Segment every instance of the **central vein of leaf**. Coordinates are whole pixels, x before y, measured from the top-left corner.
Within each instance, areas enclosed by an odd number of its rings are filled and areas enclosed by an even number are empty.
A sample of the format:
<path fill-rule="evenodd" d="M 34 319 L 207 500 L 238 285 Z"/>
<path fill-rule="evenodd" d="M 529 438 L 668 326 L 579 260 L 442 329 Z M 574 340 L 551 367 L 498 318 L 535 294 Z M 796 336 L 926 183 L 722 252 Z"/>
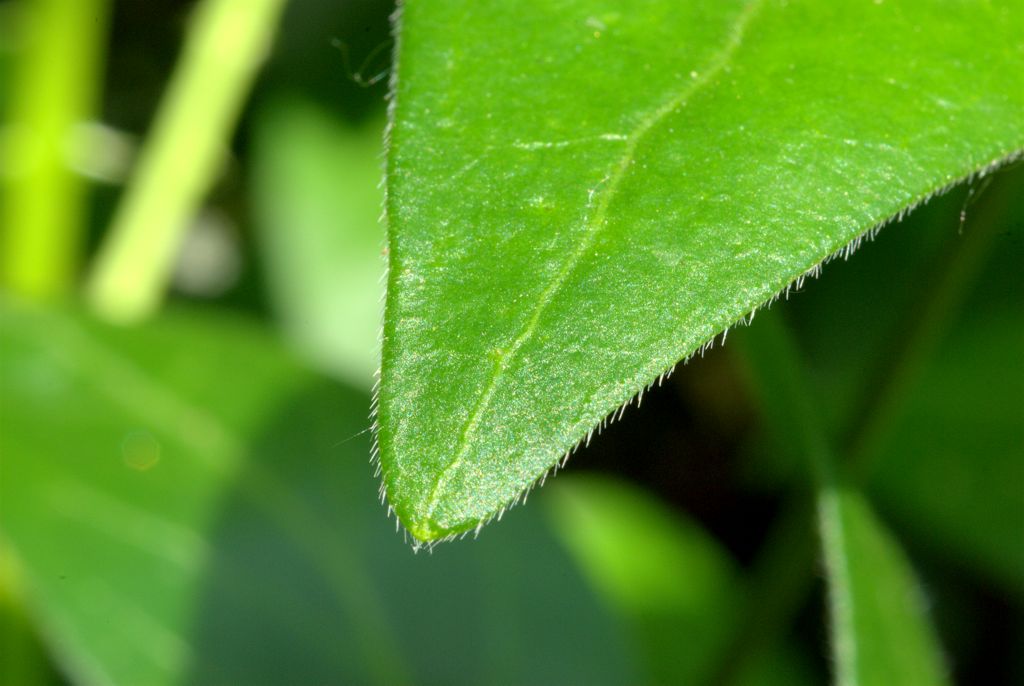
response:
<path fill-rule="evenodd" d="M 489 407 L 502 377 L 519 351 L 532 337 L 543 313 L 591 247 L 597 235 L 606 227 L 610 205 L 634 161 L 637 147 L 647 134 L 672 113 L 684 105 L 697 92 L 712 81 L 729 63 L 742 41 L 748 26 L 763 5 L 765 0 L 751 0 L 737 16 L 724 45 L 709 61 L 703 70 L 658 108 L 642 118 L 635 128 L 624 138 L 624 150 L 617 162 L 595 190 L 591 191 L 584 223 L 586 230 L 580 243 L 564 262 L 555 278 L 542 294 L 526 325 L 498 361 L 486 388 L 479 398 L 462 430 L 455 455 L 446 467 L 439 473 L 432 486 L 428 500 L 426 518 L 432 526 L 434 514 L 451 476 L 459 470 L 468 455 L 472 439 L 485 412 Z"/>

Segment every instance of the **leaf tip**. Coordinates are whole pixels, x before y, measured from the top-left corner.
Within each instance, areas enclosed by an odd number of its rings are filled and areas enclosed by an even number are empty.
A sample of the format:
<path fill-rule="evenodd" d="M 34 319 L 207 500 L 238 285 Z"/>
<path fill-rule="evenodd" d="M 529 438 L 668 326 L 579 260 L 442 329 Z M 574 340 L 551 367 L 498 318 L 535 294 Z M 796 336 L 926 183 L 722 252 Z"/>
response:
<path fill-rule="evenodd" d="M 439 527 L 435 523 L 428 519 L 410 520 L 403 523 L 406 529 L 413 539 L 414 548 L 418 547 L 422 544 L 429 545 L 439 542 L 449 536 L 450 533 Z"/>

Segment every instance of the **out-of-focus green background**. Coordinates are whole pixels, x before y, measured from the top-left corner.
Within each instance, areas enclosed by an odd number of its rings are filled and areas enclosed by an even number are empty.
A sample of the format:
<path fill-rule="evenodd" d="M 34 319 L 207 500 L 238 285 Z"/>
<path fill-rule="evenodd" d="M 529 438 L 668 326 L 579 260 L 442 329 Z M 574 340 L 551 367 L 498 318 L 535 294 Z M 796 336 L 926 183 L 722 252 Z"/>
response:
<path fill-rule="evenodd" d="M 781 522 L 809 487 L 785 432 L 766 421 L 745 354 L 757 339 L 735 331 L 728 346 L 689 363 L 572 460 L 568 469 L 478 537 L 415 555 L 378 499 L 368 429 L 384 264 L 380 187 L 391 3 L 372 0 L 289 0 L 242 112 L 209 162 L 211 184 L 179 228 L 166 279 L 151 279 L 147 261 L 113 299 L 154 288 L 161 296 L 151 312 L 126 325 L 90 293 L 141 166 L 183 45 L 201 31 L 193 2 L 174 0 L 0 0 L 0 565 L 0 684 L 299 683 L 543 684 L 654 683 L 817 684 L 828 678 L 820 567 L 804 568 L 799 550 L 814 534 Z M 961 683 L 1024 683 L 1024 192 L 1024 170 L 1018 165 L 934 200 L 764 314 L 783 320 L 797 338 L 818 407 L 836 444 L 862 455 L 868 494 L 915 564 L 954 675 Z M 184 170 L 190 167 L 221 91 L 197 92 L 184 104 L 189 123 L 169 142 Z M 161 223 L 194 177 L 172 173 L 159 175 L 138 235 Z M 241 50 L 228 30 L 200 65 L 212 88 Z"/>

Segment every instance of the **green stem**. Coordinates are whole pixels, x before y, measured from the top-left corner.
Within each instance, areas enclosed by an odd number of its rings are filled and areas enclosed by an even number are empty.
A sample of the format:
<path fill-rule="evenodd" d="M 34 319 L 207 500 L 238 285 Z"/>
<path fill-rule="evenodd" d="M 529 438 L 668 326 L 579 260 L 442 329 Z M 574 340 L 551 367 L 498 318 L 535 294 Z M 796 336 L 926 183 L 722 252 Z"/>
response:
<path fill-rule="evenodd" d="M 100 88 L 109 10 L 109 0 L 26 0 L 21 7 L 25 19 L 23 46 L 16 62 L 8 124 L 10 145 L 3 163 L 7 169 L 3 207 L 0 264 L 3 282 L 8 288 L 27 297 L 44 299 L 62 296 L 72 290 L 76 278 L 86 220 L 86 186 L 84 180 L 73 172 L 68 163 L 75 128 L 93 116 Z"/>
<path fill-rule="evenodd" d="M 181 57 L 142 154 L 138 168 L 115 215 L 110 234 L 100 252 L 87 286 L 87 297 L 94 310 L 108 319 L 124 322 L 140 320 L 153 313 L 160 306 L 181 243 L 193 215 L 224 161 L 228 140 L 259 67 L 267 53 L 285 0 L 203 0 L 196 9 Z"/>

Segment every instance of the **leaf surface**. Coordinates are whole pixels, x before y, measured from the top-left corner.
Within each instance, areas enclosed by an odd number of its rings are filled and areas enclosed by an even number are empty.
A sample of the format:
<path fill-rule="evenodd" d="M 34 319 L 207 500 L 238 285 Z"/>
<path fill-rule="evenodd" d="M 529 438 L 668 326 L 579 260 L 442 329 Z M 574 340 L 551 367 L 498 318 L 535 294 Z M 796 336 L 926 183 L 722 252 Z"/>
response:
<path fill-rule="evenodd" d="M 618 3 L 613 11 L 590 0 L 558 2 L 411 2 L 402 16 L 387 178 L 390 264 L 383 347 L 378 436 L 386 490 L 401 521 L 421 541 L 441 539 L 478 526 L 514 501 L 604 419 L 668 369 L 865 232 L 966 176 L 984 170 L 1024 149 L 1024 3 L 779 0 Z"/>
<path fill-rule="evenodd" d="M 224 316 L 173 313 L 138 330 L 114 329 L 58 313 L 29 309 L 0 300 L 0 402 L 2 406 L 0 508 L 4 556 L 12 553 L 23 571 L 27 603 L 64 670 L 79 684 L 110 684 L 445 683 L 635 683 L 633 661 L 618 623 L 588 588 L 536 510 L 474 546 L 462 546 L 434 555 L 413 555 L 387 520 L 372 488 L 366 414 L 369 397 L 303 373 L 259 327 Z"/>

